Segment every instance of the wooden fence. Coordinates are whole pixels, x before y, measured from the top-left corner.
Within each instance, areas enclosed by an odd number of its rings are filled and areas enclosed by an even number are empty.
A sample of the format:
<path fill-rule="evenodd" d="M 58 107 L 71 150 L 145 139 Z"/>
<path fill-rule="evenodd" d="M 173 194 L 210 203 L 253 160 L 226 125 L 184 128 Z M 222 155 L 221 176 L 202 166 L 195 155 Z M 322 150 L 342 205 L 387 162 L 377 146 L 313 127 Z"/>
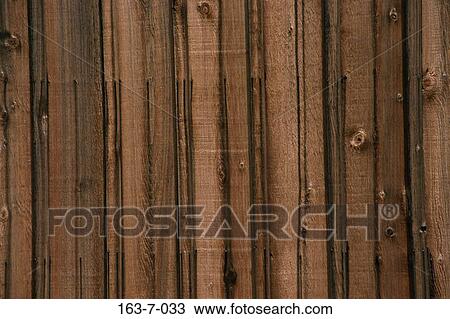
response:
<path fill-rule="evenodd" d="M 318 298 L 450 297 L 450 121 L 449 110 L 450 2 L 446 0 L 4 0 L 0 1 L 0 298 L 136 298 L 143 297 Z M 401 208 L 399 217 L 379 224 L 380 241 L 367 241 L 365 231 L 349 229 L 347 240 L 307 241 L 297 238 L 281 241 L 263 232 L 255 240 L 119 237 L 101 213 L 93 234 L 73 237 L 61 226 L 50 237 L 48 224 L 51 208 L 205 205 L 204 222 L 211 222 L 217 208 L 229 204 L 244 225 L 248 220 L 248 207 L 262 203 L 279 204 L 291 210 L 302 204 L 307 210 L 322 205 L 339 204 L 336 216 L 314 215 L 299 231 L 307 237 L 311 229 L 328 227 L 337 221 L 351 225 L 361 213 L 375 214 L 375 204 L 391 204 Z M 183 223 L 190 211 L 177 210 L 176 218 Z"/>

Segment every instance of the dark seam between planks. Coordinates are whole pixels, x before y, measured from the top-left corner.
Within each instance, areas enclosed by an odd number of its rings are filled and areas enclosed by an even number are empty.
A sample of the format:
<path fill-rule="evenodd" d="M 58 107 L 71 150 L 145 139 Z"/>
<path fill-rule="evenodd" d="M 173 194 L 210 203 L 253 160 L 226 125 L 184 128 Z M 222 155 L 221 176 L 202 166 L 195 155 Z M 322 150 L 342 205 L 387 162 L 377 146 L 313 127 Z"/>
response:
<path fill-rule="evenodd" d="M 337 1 L 335 10 L 337 11 L 336 32 L 333 36 L 331 33 L 331 13 L 330 3 L 325 0 L 322 2 L 323 8 L 322 16 L 324 25 L 323 32 L 322 46 L 323 52 L 323 95 L 324 147 L 324 155 L 326 194 L 327 211 L 334 207 L 333 212 L 335 216 L 332 214 L 327 216 L 327 229 L 334 229 L 337 219 L 343 219 L 337 224 L 345 228 L 346 210 L 340 207 L 333 206 L 345 203 L 346 194 L 345 189 L 345 149 L 344 132 L 345 122 L 346 76 L 341 76 L 340 53 L 340 43 L 339 39 L 340 29 L 340 1 Z M 336 257 L 341 254 L 342 260 L 340 267 L 342 267 L 342 286 L 343 298 L 348 296 L 348 281 L 347 253 L 336 252 L 336 247 L 334 239 L 330 238 L 327 243 L 328 277 L 328 292 L 329 298 L 334 298 L 338 297 L 336 283 Z M 334 66 L 330 64 L 330 58 L 333 53 L 333 48 L 330 48 L 329 44 L 334 35 L 336 38 L 334 52 L 336 60 Z M 336 72 L 335 79 L 329 77 L 330 73 L 334 68 Z M 341 243 L 336 244 L 346 252 L 348 246 L 341 247 Z M 337 133 L 333 135 L 333 127 L 337 128 Z M 336 89 L 335 96 L 330 92 Z M 333 203 L 337 199 L 340 203 Z M 336 189 L 336 185 L 339 185 L 339 189 Z M 330 101 L 333 96 L 334 102 Z"/>
<path fill-rule="evenodd" d="M 98 0 L 98 14 L 100 38 L 100 67 L 102 98 L 102 103 L 103 121 L 102 125 L 103 131 L 103 206 L 107 207 L 107 172 L 108 150 L 108 141 L 109 137 L 108 132 L 108 96 L 105 73 L 105 65 L 104 32 L 103 5 L 103 0 Z M 103 294 L 104 298 L 110 298 L 110 292 L 109 283 L 110 279 L 109 272 L 110 268 L 109 264 L 108 237 L 108 211 L 106 207 L 103 211 L 103 216 L 102 220 L 103 224 L 103 231 L 104 235 L 103 244 L 104 257 L 103 264 L 103 280 L 104 290 Z"/>
<path fill-rule="evenodd" d="M 376 214 L 378 221 L 378 205 L 379 203 L 377 193 L 379 187 L 380 175 L 380 169 L 379 131 L 378 132 L 380 124 L 378 116 L 379 109 L 378 100 L 378 81 L 377 66 L 378 46 L 377 42 L 378 34 L 378 9 L 377 0 L 373 0 L 371 9 L 373 34 L 372 39 L 372 46 L 374 65 L 372 73 L 373 83 L 373 101 L 372 110 L 374 118 L 373 120 L 374 126 L 373 142 L 374 146 L 374 155 L 373 176 L 375 183 L 373 184 L 374 204 L 374 214 Z M 377 240 L 374 245 L 374 251 L 375 259 L 374 257 L 375 279 L 375 294 L 377 299 L 381 299 L 381 267 L 380 244 Z M 377 222 L 373 226 L 377 235 L 379 231 L 379 226 Z"/>
<path fill-rule="evenodd" d="M 176 267 L 177 293 L 176 291 L 177 298 L 182 298 L 183 290 L 183 263 L 180 248 L 179 232 L 181 219 L 179 207 L 181 203 L 180 198 L 181 194 L 180 183 L 180 173 L 181 167 L 179 151 L 179 92 L 179 82 L 176 78 L 175 41 L 174 23 L 175 19 L 174 18 L 175 12 L 173 9 L 175 4 L 175 0 L 173 0 L 171 5 L 168 6 L 169 12 L 169 38 L 171 71 L 172 101 L 173 125 L 173 141 L 174 163 L 174 178 L 176 214 L 177 234 L 175 238 L 176 254 Z"/>
<path fill-rule="evenodd" d="M 184 41 L 185 63 L 185 78 L 183 82 L 183 89 L 185 121 L 186 147 L 186 153 L 188 157 L 188 203 L 191 207 L 194 203 L 195 194 L 194 157 L 195 152 L 194 148 L 193 137 L 192 102 L 194 85 L 191 76 L 190 64 L 189 45 L 188 11 L 187 0 L 184 0 L 182 8 L 183 8 L 184 12 L 182 12 L 183 18 Z M 196 256 L 197 252 L 195 239 L 193 235 L 190 244 L 190 254 L 193 256 L 189 258 L 190 264 L 190 275 L 189 282 L 190 286 L 189 288 L 190 298 L 197 298 L 197 261 Z M 191 209 L 189 213 L 193 213 Z"/>
<path fill-rule="evenodd" d="M 255 155 L 253 134 L 254 130 L 254 117 L 253 84 L 253 78 L 251 72 L 253 63 L 252 60 L 252 48 L 251 43 L 252 31 L 251 23 L 252 19 L 251 4 L 251 0 L 245 0 L 245 32 L 246 66 L 247 112 L 247 130 L 248 138 L 247 142 L 248 146 L 249 168 L 249 179 L 250 183 L 249 188 L 250 197 L 249 206 L 253 205 L 256 201 L 255 191 L 256 187 L 255 182 L 256 178 L 255 167 Z M 256 298 L 257 267 L 256 246 L 257 239 L 252 239 L 250 244 L 251 248 L 251 274 L 252 298 Z M 251 234 L 254 234 L 254 226 L 252 222 L 251 228 Z"/>
<path fill-rule="evenodd" d="M 261 147 L 263 163 L 262 164 L 262 178 L 263 198 L 264 204 L 268 203 L 268 184 L 267 161 L 268 163 L 267 154 L 267 114 L 266 95 L 267 91 L 266 80 L 266 56 L 265 43 L 264 20 L 264 1 L 259 1 L 258 5 L 260 38 L 261 50 L 260 54 L 262 61 L 262 76 L 259 80 L 260 91 L 261 95 L 260 103 L 261 129 Z M 271 256 L 269 230 L 269 223 L 266 223 L 265 228 L 266 232 L 265 233 L 264 263 L 265 281 L 265 293 L 264 291 L 265 298 L 270 298 L 271 294 Z"/>
<path fill-rule="evenodd" d="M 292 0 L 294 1 L 295 39 L 294 43 L 295 47 L 295 60 L 296 82 L 296 96 L 297 130 L 297 148 L 298 178 L 298 206 L 302 205 L 302 176 L 301 172 L 302 168 L 301 166 L 304 161 L 301 161 L 302 152 L 301 141 L 302 128 L 301 123 L 301 83 L 299 61 L 300 54 L 299 53 L 299 26 L 298 17 L 299 13 L 298 2 L 297 0 Z M 302 298 L 302 269 L 301 265 L 303 256 L 301 251 L 302 245 L 302 241 L 299 236 L 296 241 L 297 257 L 296 273 L 297 279 L 297 298 Z M 300 233 L 299 230 L 301 226 L 301 214 L 298 214 L 297 219 L 297 232 Z M 304 48 L 302 49 L 302 58 L 303 57 Z M 304 25 L 302 25 L 302 36 L 303 34 L 303 29 Z M 302 2 L 302 10 L 303 8 L 303 0 Z"/>
<path fill-rule="evenodd" d="M 416 267 L 420 267 L 419 271 L 426 276 L 428 272 L 428 266 L 426 260 L 420 262 L 421 266 L 416 264 L 418 260 L 418 251 L 423 254 L 425 250 L 425 234 L 419 235 L 423 238 L 418 238 L 416 226 L 425 222 L 424 210 L 424 169 L 423 146 L 423 100 L 421 91 L 422 61 L 422 10 L 420 1 L 415 0 L 404 4 L 404 11 L 403 38 L 409 39 L 403 43 L 403 82 L 405 94 L 404 114 L 405 120 L 405 155 L 406 163 L 405 181 L 408 198 L 408 264 L 410 283 L 410 294 L 411 298 L 430 296 L 430 290 L 429 283 L 426 277 L 419 280 Z M 416 290 L 419 286 L 423 289 L 420 293 Z M 418 170 L 414 175 L 414 168 Z"/>

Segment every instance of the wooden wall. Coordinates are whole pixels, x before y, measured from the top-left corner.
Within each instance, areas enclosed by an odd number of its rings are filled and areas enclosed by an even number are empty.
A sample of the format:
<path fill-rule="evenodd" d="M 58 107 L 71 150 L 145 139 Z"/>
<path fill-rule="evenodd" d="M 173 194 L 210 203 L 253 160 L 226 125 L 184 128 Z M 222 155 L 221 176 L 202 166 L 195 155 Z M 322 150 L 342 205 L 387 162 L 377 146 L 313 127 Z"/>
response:
<path fill-rule="evenodd" d="M 0 298 L 267 298 L 450 298 L 450 2 L 446 0 L 18 0 L 2 0 L 0 10 Z M 263 233 L 255 240 L 217 240 L 174 238 L 123 238 L 115 233 L 102 214 L 93 233 L 86 237 L 73 237 L 60 227 L 52 237 L 48 232 L 49 208 L 86 207 L 139 207 L 179 205 L 205 205 L 204 220 L 211 223 L 216 209 L 229 204 L 243 224 L 251 204 L 279 204 L 291 210 L 302 204 L 308 209 L 317 205 L 350 204 L 332 217 L 316 214 L 300 232 L 358 218 L 368 204 L 397 204 L 401 209 L 399 218 L 380 224 L 380 241 L 367 241 L 363 231 L 350 229 L 348 241 L 305 241 L 294 237 L 283 242 Z M 190 211 L 178 210 L 176 216 L 181 223 Z"/>

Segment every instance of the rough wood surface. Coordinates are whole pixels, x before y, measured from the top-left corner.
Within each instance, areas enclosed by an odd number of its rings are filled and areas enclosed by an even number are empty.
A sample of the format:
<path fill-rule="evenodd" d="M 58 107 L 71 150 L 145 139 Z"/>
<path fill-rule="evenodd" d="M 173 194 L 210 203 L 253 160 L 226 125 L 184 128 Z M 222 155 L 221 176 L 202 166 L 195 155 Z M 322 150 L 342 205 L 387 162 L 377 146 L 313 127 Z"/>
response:
<path fill-rule="evenodd" d="M 0 130 L 0 174 L 1 178 L 0 197 L 0 276 L 1 287 L 0 296 L 12 298 L 31 298 L 32 274 L 32 248 L 31 244 L 32 232 L 32 200 L 31 177 L 31 136 L 30 131 L 31 125 L 30 88 L 28 32 L 27 26 L 28 16 L 26 2 L 8 1 L 3 1 L 0 7 L 0 39 L 3 43 L 0 49 L 0 70 L 1 74 L 0 83 Z"/>
<path fill-rule="evenodd" d="M 423 32 L 423 88 L 425 97 L 424 106 L 424 145 L 425 179 L 425 211 L 427 219 L 427 229 L 422 230 L 428 232 L 427 246 L 429 250 L 430 258 L 431 286 L 431 297 L 440 298 L 450 298 L 450 243 L 449 239 L 450 233 L 450 153 L 450 121 L 449 117 L 450 97 L 450 82 L 449 78 L 450 68 L 450 2 L 442 0 L 434 0 L 428 2 L 423 8 L 423 24 L 425 28 Z"/>
<path fill-rule="evenodd" d="M 450 195 L 449 84 L 450 6 L 447 0 L 166 0 L 12 1 L 0 2 L 0 298 L 340 298 L 450 298 Z M 276 204 L 288 209 L 292 223 L 284 229 L 293 237 L 280 241 L 270 233 L 277 226 L 265 223 L 255 239 L 229 239 L 241 227 L 251 235 L 259 226 L 248 226 L 249 212 L 252 204 Z M 72 213 L 96 207 L 92 232 L 85 236 L 71 236 L 64 227 L 82 225 L 82 219 L 52 221 L 52 214 L 77 207 Z M 145 236 L 159 215 L 142 215 L 149 206 L 168 206 L 176 233 L 169 237 Z M 120 236 L 114 226 L 112 215 L 116 212 L 126 227 L 134 227 L 133 212 L 147 222 L 139 236 Z M 194 230 L 182 231 L 201 207 L 203 235 L 221 235 L 219 239 L 193 237 Z M 310 239 L 315 229 L 326 229 L 336 235 L 327 241 Z M 355 223 L 368 224 L 379 233 L 379 240 L 367 240 L 367 230 L 354 228 Z M 396 208 L 397 218 L 386 221 L 385 208 Z M 348 232 L 348 238 L 337 238 L 335 223 Z M 299 216 L 291 213 L 302 204 Z M 211 223 L 215 233 L 206 232 Z"/>
<path fill-rule="evenodd" d="M 374 37 L 375 44 L 374 95 L 375 128 L 374 137 L 376 162 L 375 173 L 375 203 L 382 206 L 374 208 L 381 214 L 393 205 L 398 208 L 399 217 L 392 221 L 385 221 L 381 215 L 380 232 L 380 241 L 376 246 L 377 297 L 388 298 L 407 298 L 409 294 L 407 235 L 407 220 L 405 202 L 405 169 L 404 160 L 403 89 L 402 66 L 399 62 L 402 58 L 402 48 L 401 44 L 402 37 L 401 22 L 405 18 L 400 15 L 402 8 L 402 1 L 377 1 L 374 5 L 375 26 Z M 395 13 L 400 14 L 396 19 Z"/>
<path fill-rule="evenodd" d="M 341 69 L 340 79 L 341 83 L 340 92 L 340 99 L 342 110 L 341 124 L 343 137 L 341 142 L 345 143 L 344 151 L 345 191 L 345 201 L 348 206 L 347 210 L 348 240 L 342 254 L 344 289 L 342 297 L 363 298 L 375 298 L 375 273 L 374 242 L 367 239 L 369 234 L 364 230 L 356 230 L 351 228 L 354 224 L 351 219 L 364 217 L 365 213 L 370 218 L 374 213 L 366 203 L 374 203 L 374 146 L 373 142 L 374 128 L 373 117 L 374 91 L 374 84 L 372 75 L 374 50 L 371 38 L 366 35 L 374 33 L 373 25 L 369 22 L 373 14 L 371 0 L 359 0 L 357 1 L 342 1 L 340 11 L 340 47 Z"/>

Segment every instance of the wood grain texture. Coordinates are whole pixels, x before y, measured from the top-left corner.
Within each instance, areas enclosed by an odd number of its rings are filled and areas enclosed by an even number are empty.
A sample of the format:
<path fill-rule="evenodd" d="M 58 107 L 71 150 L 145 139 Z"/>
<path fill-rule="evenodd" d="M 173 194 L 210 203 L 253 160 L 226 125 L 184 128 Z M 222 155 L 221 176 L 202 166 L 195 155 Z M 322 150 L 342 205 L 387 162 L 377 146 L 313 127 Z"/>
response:
<path fill-rule="evenodd" d="M 242 227 L 235 222 L 239 222 L 246 231 L 248 222 L 247 215 L 251 203 L 252 185 L 249 180 L 253 178 L 250 167 L 254 163 L 249 160 L 249 147 L 253 147 L 249 142 L 249 127 L 251 119 L 249 117 L 249 103 L 248 96 L 251 91 L 249 78 L 248 43 L 250 36 L 246 27 L 247 23 L 246 18 L 247 3 L 243 0 L 222 1 L 221 69 L 222 78 L 227 82 L 223 98 L 226 99 L 227 114 L 228 160 L 229 195 L 226 203 L 232 206 L 236 219 L 232 220 L 231 227 Z M 230 286 L 230 297 L 239 298 L 244 298 L 252 295 L 252 276 L 251 241 L 242 240 L 232 240 L 228 243 L 230 251 L 228 265 L 225 264 L 224 278 Z"/>
<path fill-rule="evenodd" d="M 298 114 L 297 83 L 295 45 L 295 17 L 294 3 L 290 1 L 265 1 L 264 6 L 263 20 L 265 53 L 264 59 L 265 67 L 266 120 L 267 129 L 267 173 L 268 203 L 282 206 L 290 212 L 298 206 L 300 197 L 299 182 L 299 166 L 298 149 L 299 145 L 298 126 Z M 270 296 L 274 298 L 293 298 L 297 296 L 297 276 L 298 272 L 297 241 L 295 237 L 285 241 L 277 240 L 271 237 L 270 246 L 271 262 L 270 269 Z M 279 125 L 280 129 L 274 129 Z"/>
<path fill-rule="evenodd" d="M 1 183 L 0 216 L 0 272 L 1 288 L 0 296 L 12 298 L 31 298 L 32 265 L 31 261 L 32 253 L 31 239 L 32 235 L 31 222 L 32 218 L 31 177 L 31 151 L 29 146 L 31 142 L 30 128 L 31 124 L 30 108 L 29 55 L 27 23 L 28 19 L 26 2 L 3 1 L 0 7 L 0 30 L 2 43 L 0 47 L 0 72 L 2 72 L 0 93 L 1 101 L 1 106 L 0 168 Z"/>
<path fill-rule="evenodd" d="M 223 145 L 221 141 L 224 137 L 220 128 L 221 112 L 223 106 L 223 79 L 220 74 L 220 58 L 219 49 L 220 43 L 221 13 L 219 0 L 207 0 L 199 3 L 195 1 L 187 1 L 187 12 L 190 74 L 192 78 L 192 106 L 192 134 L 194 154 L 193 153 L 195 203 L 204 207 L 203 216 L 203 229 L 213 221 L 216 212 L 223 203 L 225 192 L 224 183 L 229 178 L 227 163 L 222 156 L 226 150 L 222 149 Z M 196 294 L 198 298 L 216 298 L 225 297 L 224 273 L 225 251 L 224 242 L 218 239 L 213 240 L 199 239 L 196 243 Z"/>
<path fill-rule="evenodd" d="M 343 113 L 341 118 L 342 138 L 344 143 L 345 199 L 347 206 L 347 246 L 343 253 L 343 267 L 344 288 L 343 297 L 360 298 L 375 298 L 375 268 L 374 245 L 373 241 L 367 240 L 368 235 L 366 231 L 353 228 L 352 218 L 360 218 L 366 215 L 370 218 L 374 212 L 367 205 L 374 202 L 373 190 L 374 186 L 374 150 L 373 137 L 374 133 L 373 112 L 374 86 L 372 73 L 374 52 L 371 38 L 366 36 L 373 33 L 372 25 L 367 23 L 372 15 L 372 2 L 367 0 L 355 1 L 342 1 L 340 9 L 340 47 L 341 69 L 341 87 L 340 98 Z"/>
<path fill-rule="evenodd" d="M 423 142 L 424 135 L 422 83 L 422 50 L 423 42 L 422 1 L 409 1 L 404 4 L 404 11 L 405 20 L 403 33 L 404 43 L 403 51 L 404 75 L 405 105 L 404 109 L 406 122 L 405 136 L 406 160 L 406 195 L 408 211 L 408 260 L 410 284 L 410 297 L 429 298 L 431 294 L 430 286 L 429 257 L 426 247 L 426 232 L 421 231 L 422 225 L 426 227 L 425 196 L 425 170 L 424 165 Z"/>
<path fill-rule="evenodd" d="M 300 118 L 300 142 L 299 157 L 301 162 L 300 172 L 301 204 L 306 206 L 305 213 L 308 213 L 308 207 L 325 207 L 324 151 L 323 147 L 324 143 L 322 97 L 322 51 L 314 49 L 322 45 L 322 34 L 317 32 L 317 23 L 321 29 L 323 25 L 322 16 L 322 1 L 297 1 L 298 23 L 298 69 L 300 96 Z M 300 277 L 299 298 L 326 298 L 328 293 L 327 270 L 327 253 L 325 241 L 304 240 L 300 244 L 301 263 L 299 268 L 301 272 Z M 316 229 L 326 229 L 326 223 L 325 210 L 320 214 L 310 209 L 311 216 L 306 219 L 305 228 Z M 308 231 L 304 235 L 308 239 Z"/>
<path fill-rule="evenodd" d="M 83 5 L 72 2 L 45 3 L 45 17 L 46 60 L 54 62 L 47 65 L 49 92 L 48 112 L 49 124 L 49 208 L 54 209 L 81 207 L 86 208 L 103 206 L 104 195 L 103 170 L 103 101 L 101 67 L 101 46 L 99 8 L 97 2 L 92 1 Z M 57 229 L 55 235 L 50 241 L 49 254 L 51 258 L 50 297 L 93 298 L 104 297 L 104 284 L 103 241 L 99 234 L 99 221 L 97 218 L 93 234 L 77 237 L 67 233 L 63 226 Z M 79 29 L 80 23 L 86 28 L 87 36 L 83 36 Z M 57 254 L 62 248 L 67 254 Z"/>
<path fill-rule="evenodd" d="M 342 223 L 342 219 L 345 218 L 346 212 L 342 207 L 346 203 L 345 196 L 344 146 L 345 147 L 343 123 L 342 124 L 343 115 L 341 66 L 340 49 L 340 1 L 334 1 L 328 2 L 324 1 L 322 10 L 323 24 L 323 41 L 322 45 L 323 55 L 323 78 L 322 87 L 323 101 L 324 153 L 325 181 L 325 199 L 327 207 L 327 212 L 334 209 L 334 214 L 327 214 L 327 229 L 334 230 L 337 219 Z M 327 242 L 327 266 L 328 298 L 344 298 L 348 291 L 347 282 L 344 278 L 345 257 L 346 245 L 341 241 L 335 241 L 333 236 Z"/>
<path fill-rule="evenodd" d="M 449 24 L 450 14 L 450 4 L 446 1 L 429 1 L 423 8 L 423 68 L 424 112 L 424 147 L 425 183 L 425 209 L 428 228 L 422 230 L 428 232 L 427 245 L 430 256 L 430 266 L 431 278 L 430 297 L 439 298 L 450 298 L 450 264 L 449 260 L 450 198 L 449 176 L 450 158 L 449 152 L 450 144 L 450 125 L 448 109 L 450 105 L 449 83 L 450 65 L 450 28 Z"/>
<path fill-rule="evenodd" d="M 268 203 L 267 174 L 267 153 L 266 151 L 267 139 L 266 106 L 265 73 L 265 55 L 263 17 L 264 17 L 264 6 L 262 1 L 256 0 L 247 0 L 247 27 L 249 36 L 247 46 L 247 62 L 249 82 L 248 86 L 251 90 L 248 97 L 249 109 L 248 123 L 250 128 L 249 137 L 249 164 L 251 180 L 251 203 L 256 205 L 261 204 Z M 257 233 L 252 241 L 252 297 L 257 298 L 268 298 L 270 295 L 270 240 L 268 232 L 268 225 L 264 225 L 264 230 Z M 250 227 L 249 232 L 255 232 L 255 227 Z"/>
<path fill-rule="evenodd" d="M 374 37 L 375 44 L 374 95 L 375 130 L 374 135 L 376 164 L 375 171 L 375 202 L 381 205 L 376 212 L 381 220 L 380 227 L 380 241 L 377 245 L 376 261 L 377 269 L 377 297 L 386 298 L 407 298 L 409 294 L 408 259 L 407 242 L 407 223 L 406 208 L 404 204 L 405 190 L 404 181 L 405 167 L 403 142 L 404 138 L 403 111 L 403 105 L 402 48 L 401 44 L 402 36 L 401 24 L 403 16 L 395 18 L 394 14 L 402 12 L 401 1 L 377 1 L 374 5 L 375 28 Z M 392 221 L 383 220 L 383 210 L 388 209 L 392 205 L 398 208 L 399 217 Z"/>
<path fill-rule="evenodd" d="M 111 209 L 105 220 L 106 250 L 107 280 L 106 293 L 108 298 L 123 298 L 123 249 L 121 237 L 116 232 L 112 224 L 113 220 L 113 215 L 116 211 L 115 208 L 121 207 L 122 199 L 121 152 L 120 103 L 121 83 L 118 77 L 118 71 L 117 60 L 115 56 L 117 49 L 117 42 L 114 27 L 115 19 L 113 13 L 113 6 L 111 1 L 103 1 L 101 10 L 102 12 L 103 58 L 103 71 L 105 103 L 104 124 L 105 129 L 104 133 L 105 157 L 105 206 Z"/>
<path fill-rule="evenodd" d="M 175 73 L 176 83 L 177 101 L 176 105 L 177 127 L 176 133 L 177 137 L 178 171 L 178 203 L 184 208 L 180 208 L 179 217 L 180 224 L 178 229 L 182 229 L 188 223 L 190 216 L 195 213 L 195 209 L 187 207 L 194 205 L 194 163 L 193 158 L 194 152 L 192 134 L 192 79 L 190 74 L 189 49 L 187 17 L 187 0 L 179 0 L 174 2 L 173 24 L 174 42 L 174 52 L 176 75 Z M 180 297 L 187 298 L 195 298 L 196 294 L 196 253 L 195 238 L 193 238 L 194 231 L 188 231 L 187 234 L 180 234 L 179 245 L 180 270 L 178 286 L 180 287 Z"/>
<path fill-rule="evenodd" d="M 149 26 L 151 36 L 148 42 L 149 50 L 147 63 L 148 67 L 149 89 L 149 107 L 151 156 L 150 167 L 151 176 L 152 206 L 169 206 L 173 207 L 178 204 L 178 157 L 176 153 L 176 135 L 177 119 L 175 103 L 176 103 L 174 44 L 171 1 L 156 1 L 151 3 L 148 9 L 150 14 L 149 18 L 150 22 Z M 156 236 L 153 240 L 155 241 L 155 288 L 154 296 L 160 298 L 176 298 L 179 294 L 179 288 L 177 284 L 179 268 L 177 236 L 169 238 L 160 238 Z M 173 208 L 172 213 L 175 220 L 177 219 L 176 212 Z"/>
<path fill-rule="evenodd" d="M 449 298 L 450 256 L 449 120 L 449 31 L 450 7 L 447 0 L 166 0 L 2 1 L 0 5 L 0 298 L 182 298 Z M 293 221 L 288 241 L 275 239 L 269 232 L 277 227 L 265 223 L 255 239 L 230 239 L 240 227 L 252 234 L 258 226 L 247 225 L 252 204 L 276 204 L 288 210 Z M 65 227 L 82 225 L 82 219 L 57 219 L 57 225 L 48 227 L 54 213 L 67 213 L 96 207 L 92 233 L 71 235 Z M 155 232 L 147 234 L 157 210 L 145 220 L 144 211 L 153 206 L 167 206 L 176 235 L 163 239 Z M 221 238 L 199 238 L 193 230 L 182 231 L 201 207 L 203 235 L 211 225 Z M 113 213 L 128 227 L 135 226 L 134 213 L 146 224 L 138 236 L 121 236 L 114 227 Z M 309 240 L 315 228 L 335 230 L 330 241 Z M 379 232 L 379 241 L 368 240 L 367 231 L 353 227 L 358 221 Z M 393 207 L 399 214 L 394 220 L 385 220 L 384 207 Z M 301 204 L 301 213 L 314 213 L 299 224 L 302 216 L 291 214 Z M 339 238 L 347 227 L 348 238 Z M 333 207 L 334 214 L 325 215 Z"/>

